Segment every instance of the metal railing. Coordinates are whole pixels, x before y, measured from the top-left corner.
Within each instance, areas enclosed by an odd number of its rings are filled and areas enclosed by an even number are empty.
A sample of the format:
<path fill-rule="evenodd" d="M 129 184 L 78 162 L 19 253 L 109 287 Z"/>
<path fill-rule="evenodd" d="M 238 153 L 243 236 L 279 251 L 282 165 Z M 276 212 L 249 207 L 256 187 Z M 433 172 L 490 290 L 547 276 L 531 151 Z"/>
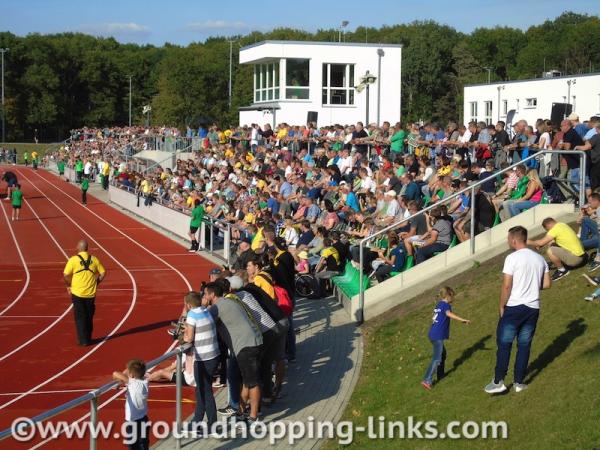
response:
<path fill-rule="evenodd" d="M 88 393 L 60 405 L 31 418 L 31 422 L 23 422 L 23 427 L 32 426 L 45 421 L 62 413 L 89 402 L 90 410 L 90 439 L 89 446 L 90 450 L 95 450 L 97 446 L 97 436 L 96 429 L 98 422 L 98 398 L 103 394 L 118 387 L 120 383 L 119 381 L 112 381 Z M 168 352 L 157 358 L 146 363 L 147 370 L 155 367 L 172 357 L 176 357 L 176 390 L 175 421 L 176 427 L 174 436 L 176 439 L 177 450 L 181 447 L 182 428 L 182 375 L 183 367 L 182 360 L 184 353 L 188 351 L 192 345 L 188 343 Z M 14 429 L 11 428 L 0 431 L 0 441 L 11 436 Z"/>
<path fill-rule="evenodd" d="M 438 202 L 425 208 L 410 216 L 394 223 L 362 239 L 359 243 L 359 270 L 360 274 L 359 281 L 359 304 L 357 314 L 357 321 L 359 324 L 364 322 L 364 301 L 365 297 L 364 280 L 364 269 L 363 265 L 364 257 L 364 250 L 366 243 L 372 240 L 376 237 L 407 223 L 414 218 L 427 212 L 440 205 L 457 198 L 462 194 L 470 191 L 471 199 L 470 216 L 470 253 L 472 256 L 475 252 L 475 205 L 474 201 L 475 197 L 475 189 L 490 181 L 487 179 L 483 179 L 473 184 L 444 198 Z M 546 154 L 561 154 L 578 155 L 580 159 L 579 188 L 579 205 L 585 204 L 585 186 L 586 166 L 587 156 L 585 151 L 565 150 L 541 150 L 530 156 L 495 173 L 495 175 L 499 175 L 511 171 L 519 165 L 529 161 L 537 159 Z"/>
<path fill-rule="evenodd" d="M 207 251 L 213 256 L 221 260 L 229 267 L 232 261 L 232 251 L 231 240 L 233 225 L 226 221 L 205 215 L 201 224 L 199 231 L 199 244 L 201 249 Z M 151 202 L 186 215 L 191 216 L 190 211 L 184 207 L 178 206 L 156 195 Z M 141 198 L 143 195 L 140 191 L 133 187 L 117 184 L 114 179 L 112 185 L 117 189 L 124 190 L 131 194 Z M 218 248 L 215 244 L 215 238 L 219 236 L 220 231 L 223 235 L 223 244 L 222 248 Z M 207 232 L 210 239 L 208 247 L 206 245 Z"/>

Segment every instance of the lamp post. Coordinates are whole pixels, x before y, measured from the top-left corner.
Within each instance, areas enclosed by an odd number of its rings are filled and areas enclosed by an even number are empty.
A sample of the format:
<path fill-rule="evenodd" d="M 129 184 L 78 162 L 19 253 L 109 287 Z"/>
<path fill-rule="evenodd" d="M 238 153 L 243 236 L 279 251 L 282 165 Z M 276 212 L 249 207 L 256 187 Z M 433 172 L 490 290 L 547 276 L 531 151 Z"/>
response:
<path fill-rule="evenodd" d="M 369 122 L 369 107 L 370 97 L 369 86 L 375 82 L 378 79 L 367 70 L 364 76 L 360 77 L 360 83 L 354 87 L 359 94 L 362 90 L 366 88 L 366 115 L 365 126 L 368 126 Z"/>
<path fill-rule="evenodd" d="M 381 60 L 382 58 L 385 54 L 384 50 L 378 47 L 377 51 L 378 59 L 377 92 L 377 123 L 378 127 L 381 124 L 380 119 L 380 110 L 381 88 Z"/>
<path fill-rule="evenodd" d="M 349 21 L 345 20 L 341 22 L 341 26 L 338 29 L 338 42 L 342 43 L 342 29 L 346 27 L 349 23 Z"/>
<path fill-rule="evenodd" d="M 130 75 L 128 76 L 129 80 L 129 116 L 128 114 L 129 119 L 128 122 L 130 128 L 132 125 L 132 76 Z"/>
<path fill-rule="evenodd" d="M 232 69 L 233 43 L 236 41 L 230 40 L 229 41 L 229 70 L 228 91 L 228 106 L 229 110 L 231 109 L 232 101 Z"/>
<path fill-rule="evenodd" d="M 568 89 L 567 94 L 567 99 L 566 103 L 569 104 L 570 104 L 571 100 L 571 86 L 576 84 L 576 79 L 571 79 L 567 80 Z"/>
<path fill-rule="evenodd" d="M 491 82 L 491 72 L 493 69 L 493 67 L 481 67 L 488 72 L 488 79 L 487 83 L 490 84 Z"/>
<path fill-rule="evenodd" d="M 0 48 L 1 60 L 1 98 L 2 120 L 2 135 L 1 135 L 3 144 L 5 141 L 5 96 L 4 91 L 5 93 L 4 82 L 4 55 L 10 48 Z"/>

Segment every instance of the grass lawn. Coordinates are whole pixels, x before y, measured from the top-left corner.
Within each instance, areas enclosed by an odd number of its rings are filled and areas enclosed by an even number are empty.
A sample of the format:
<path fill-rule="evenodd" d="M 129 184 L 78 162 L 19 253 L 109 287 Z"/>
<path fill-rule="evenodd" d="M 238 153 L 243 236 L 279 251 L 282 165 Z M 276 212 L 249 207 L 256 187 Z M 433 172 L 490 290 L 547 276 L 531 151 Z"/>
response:
<path fill-rule="evenodd" d="M 51 143 L 49 144 L 21 143 L 6 143 L 4 144 L 0 144 L 0 147 L 11 149 L 16 148 L 17 152 L 18 163 L 23 163 L 23 153 L 28 152 L 30 156 L 33 150 L 38 152 L 40 158 L 44 156 L 47 151 L 53 151 L 57 150 L 60 144 Z M 31 155 L 30 160 L 31 162 Z"/>
<path fill-rule="evenodd" d="M 359 381 L 342 420 L 352 420 L 355 426 L 366 426 L 368 416 L 383 416 L 390 421 L 407 421 L 408 415 L 420 420 L 436 420 L 443 428 L 451 421 L 506 421 L 508 426 L 508 440 L 424 440 L 369 440 L 365 432 L 356 436 L 351 448 L 464 448 L 475 449 L 490 448 L 525 449 L 575 448 L 581 449 L 600 448 L 600 365 L 600 303 L 591 304 L 582 300 L 585 294 L 592 292 L 581 275 L 587 268 L 573 271 L 542 294 L 542 309 L 531 353 L 528 377 L 529 389 L 518 394 L 511 390 L 507 395 L 489 396 L 482 389 L 492 379 L 495 363 L 495 331 L 498 318 L 498 301 L 503 257 L 498 257 L 447 282 L 458 292 L 452 309 L 459 315 L 473 320 L 469 326 L 452 320 L 450 338 L 447 344 L 446 377 L 430 391 L 424 390 L 419 383 L 431 358 L 431 346 L 427 337 L 438 286 L 365 325 L 363 330 L 365 343 L 363 366 Z M 506 381 L 507 387 L 512 383 L 512 367 L 516 350 L 513 346 L 510 369 Z M 331 440 L 326 447 L 336 448 L 340 445 Z"/>

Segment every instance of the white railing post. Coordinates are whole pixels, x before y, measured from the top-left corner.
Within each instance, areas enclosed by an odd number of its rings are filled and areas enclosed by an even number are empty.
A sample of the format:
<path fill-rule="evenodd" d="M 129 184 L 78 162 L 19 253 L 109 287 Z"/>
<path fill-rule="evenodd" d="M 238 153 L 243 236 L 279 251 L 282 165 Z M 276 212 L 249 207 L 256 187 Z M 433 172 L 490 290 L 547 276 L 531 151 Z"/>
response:
<path fill-rule="evenodd" d="M 89 446 L 90 450 L 96 450 L 97 446 L 97 425 L 98 421 L 97 414 L 98 412 L 97 397 L 95 396 L 90 399 L 90 442 Z"/>
<path fill-rule="evenodd" d="M 183 353 L 179 351 L 176 357 L 176 431 L 176 436 L 175 434 L 176 442 L 176 449 L 179 450 L 181 447 L 182 423 L 182 367 L 183 367 L 182 363 Z"/>
<path fill-rule="evenodd" d="M 470 252 L 472 256 L 475 252 L 475 233 L 476 229 L 475 224 L 475 187 L 471 187 L 471 197 L 470 202 L 471 208 L 470 212 L 471 216 L 470 231 Z"/>
<path fill-rule="evenodd" d="M 363 266 L 364 244 L 365 240 L 363 238 L 359 243 L 359 302 L 356 320 L 361 325 L 364 321 L 364 290 L 363 279 L 364 271 Z"/>

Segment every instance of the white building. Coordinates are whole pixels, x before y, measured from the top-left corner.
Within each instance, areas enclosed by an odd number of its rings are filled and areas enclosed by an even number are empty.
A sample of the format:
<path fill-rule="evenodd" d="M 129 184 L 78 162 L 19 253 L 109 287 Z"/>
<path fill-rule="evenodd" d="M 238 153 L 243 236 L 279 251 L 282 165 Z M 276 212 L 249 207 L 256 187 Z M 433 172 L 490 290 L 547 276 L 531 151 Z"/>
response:
<path fill-rule="evenodd" d="M 400 119 L 401 101 L 401 45 L 282 41 L 265 41 L 240 49 L 240 63 L 254 65 L 253 104 L 239 109 L 239 124 L 244 125 L 269 123 L 273 126 L 283 122 L 293 125 L 305 125 L 309 118 L 320 126 L 335 124 L 351 124 L 360 121 L 373 123 L 387 121 L 393 124 Z M 369 109 L 367 121 L 367 89 L 361 90 L 356 88 L 367 71 L 378 79 L 369 88 Z"/>
<path fill-rule="evenodd" d="M 594 115 L 600 115 L 600 73 L 587 74 L 502 82 L 496 82 L 489 84 L 465 85 L 464 90 L 464 122 L 467 123 L 472 120 L 493 123 L 499 120 L 505 121 L 511 110 L 515 111 L 512 123 L 524 118 L 530 125 L 535 125 L 537 118 L 557 120 L 561 120 L 572 111 L 577 113 L 582 121 L 587 120 Z M 553 104 L 555 104 L 555 114 L 552 118 Z"/>

